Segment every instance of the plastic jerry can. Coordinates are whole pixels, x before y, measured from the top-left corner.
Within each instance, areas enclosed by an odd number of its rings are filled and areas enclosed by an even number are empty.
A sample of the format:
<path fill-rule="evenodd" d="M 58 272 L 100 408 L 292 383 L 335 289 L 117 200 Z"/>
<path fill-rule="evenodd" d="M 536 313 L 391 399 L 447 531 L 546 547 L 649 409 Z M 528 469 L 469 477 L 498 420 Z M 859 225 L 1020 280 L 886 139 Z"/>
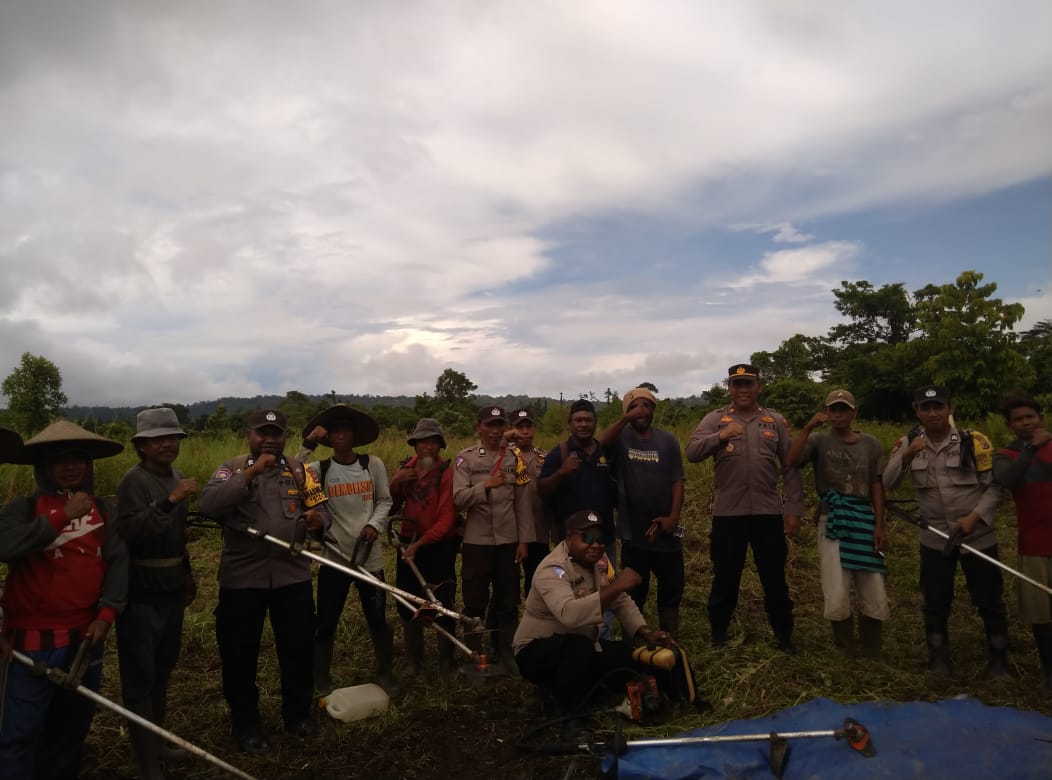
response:
<path fill-rule="evenodd" d="M 346 687 L 333 690 L 324 700 L 325 709 L 333 718 L 346 722 L 356 721 L 373 716 L 385 710 L 389 703 L 389 696 L 381 687 L 373 683 Z"/>

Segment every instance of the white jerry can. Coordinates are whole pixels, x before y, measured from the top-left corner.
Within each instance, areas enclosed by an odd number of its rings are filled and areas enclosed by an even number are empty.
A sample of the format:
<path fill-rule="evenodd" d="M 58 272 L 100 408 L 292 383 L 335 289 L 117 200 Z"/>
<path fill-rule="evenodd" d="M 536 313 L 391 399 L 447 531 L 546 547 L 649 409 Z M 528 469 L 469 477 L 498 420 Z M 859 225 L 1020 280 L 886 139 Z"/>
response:
<path fill-rule="evenodd" d="M 355 721 L 370 717 L 384 711 L 389 705 L 389 696 L 381 687 L 373 683 L 369 683 L 334 690 L 323 700 L 326 711 L 334 718 L 346 722 Z"/>

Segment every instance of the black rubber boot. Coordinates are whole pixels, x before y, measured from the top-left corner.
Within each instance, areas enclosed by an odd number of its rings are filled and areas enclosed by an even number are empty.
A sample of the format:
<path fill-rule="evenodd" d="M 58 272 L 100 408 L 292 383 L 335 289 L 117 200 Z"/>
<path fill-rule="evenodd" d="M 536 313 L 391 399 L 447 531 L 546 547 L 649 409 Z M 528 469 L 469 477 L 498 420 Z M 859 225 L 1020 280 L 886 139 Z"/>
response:
<path fill-rule="evenodd" d="M 951 673 L 951 666 L 949 652 L 948 638 L 946 633 L 932 633 L 927 634 L 927 645 L 929 652 L 929 659 L 927 669 L 934 674 L 946 676 Z"/>
<path fill-rule="evenodd" d="M 1003 634 L 989 634 L 987 638 L 988 661 L 987 678 L 991 680 L 1002 680 L 1010 677 L 1007 659 L 1007 637 Z"/>
<path fill-rule="evenodd" d="M 513 641 L 517 626 L 517 621 L 503 621 L 499 624 L 497 642 L 500 652 L 500 664 L 509 675 L 513 677 L 521 677 L 515 658 L 513 648 Z"/>
<path fill-rule="evenodd" d="M 159 739 L 159 754 L 163 765 L 166 770 L 188 763 L 192 757 L 190 752 L 164 739 Z M 154 716 L 154 722 L 163 728 L 166 722 L 167 700 L 167 680 L 163 684 L 157 683 L 151 693 L 151 698 Z"/>
<path fill-rule="evenodd" d="M 669 607 L 663 608 L 658 611 L 659 626 L 660 630 L 667 632 L 673 639 L 678 639 L 679 633 L 679 608 L 678 607 Z"/>
<path fill-rule="evenodd" d="M 400 689 L 395 680 L 392 673 L 393 659 L 393 632 L 388 626 L 385 630 L 371 633 L 376 663 L 376 683 L 387 693 L 390 698 L 394 698 L 400 694 Z"/>
<path fill-rule="evenodd" d="M 424 634 L 422 625 L 414 621 L 403 621 L 403 631 L 404 641 L 409 667 L 409 675 L 415 677 L 421 673 L 424 655 Z"/>
<path fill-rule="evenodd" d="M 862 657 L 868 660 L 877 661 L 883 661 L 882 646 L 883 621 L 864 615 L 859 615 L 859 637 Z"/>
<path fill-rule="evenodd" d="M 160 748 L 160 738 L 152 732 L 142 726 L 129 722 L 128 729 L 133 752 L 138 768 L 140 780 L 164 780 L 165 776 L 161 765 Z M 152 705 L 145 703 L 141 703 L 135 706 L 126 705 L 129 710 L 152 722 L 153 716 Z"/>
<path fill-rule="evenodd" d="M 438 665 L 440 674 L 447 677 L 456 671 L 455 648 L 453 644 L 443 636 L 438 636 Z"/>
<path fill-rule="evenodd" d="M 322 696 L 328 696 L 336 687 L 331 677 L 331 667 L 334 645 L 334 638 L 324 639 L 315 639 L 313 665 L 314 683 L 317 693 Z"/>
<path fill-rule="evenodd" d="M 1036 644 L 1042 669 L 1043 684 L 1046 692 L 1052 694 L 1052 623 L 1042 623 L 1040 624 L 1032 624 L 1032 629 Z"/>
<path fill-rule="evenodd" d="M 854 621 L 852 617 L 850 617 L 840 620 L 831 621 L 831 625 L 834 644 L 841 654 L 849 658 L 855 655 L 856 646 L 854 632 Z"/>

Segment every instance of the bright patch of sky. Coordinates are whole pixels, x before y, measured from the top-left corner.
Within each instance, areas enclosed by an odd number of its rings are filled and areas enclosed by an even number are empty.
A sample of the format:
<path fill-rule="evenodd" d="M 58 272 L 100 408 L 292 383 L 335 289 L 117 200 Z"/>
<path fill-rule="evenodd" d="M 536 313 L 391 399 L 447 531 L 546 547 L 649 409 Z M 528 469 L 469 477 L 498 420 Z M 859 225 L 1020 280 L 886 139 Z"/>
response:
<path fill-rule="evenodd" d="M 73 404 L 138 404 L 284 392 L 406 394 L 429 392 L 445 366 L 465 372 L 485 394 L 573 395 L 652 382 L 669 397 L 698 393 L 725 376 L 727 366 L 795 334 L 820 335 L 838 321 L 831 292 L 841 281 L 902 282 L 911 290 L 975 269 L 999 285 L 998 296 L 1027 305 L 1022 328 L 1052 317 L 1052 154 L 1052 6 L 1045 2 L 832 3 L 825 0 L 500 2 L 198 2 L 147 4 L 15 0 L 0 7 L 0 264 L 0 376 L 29 351 L 58 363 Z"/>

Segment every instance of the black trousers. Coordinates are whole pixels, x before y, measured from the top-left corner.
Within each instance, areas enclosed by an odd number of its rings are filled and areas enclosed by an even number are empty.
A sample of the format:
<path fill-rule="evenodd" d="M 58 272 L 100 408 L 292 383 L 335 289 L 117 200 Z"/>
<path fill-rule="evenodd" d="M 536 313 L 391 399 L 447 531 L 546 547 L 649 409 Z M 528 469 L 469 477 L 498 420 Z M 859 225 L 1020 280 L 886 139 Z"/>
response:
<path fill-rule="evenodd" d="M 168 681 L 180 653 L 185 608 L 181 600 L 175 603 L 155 604 L 130 601 L 116 621 L 116 632 L 120 679 L 124 704 L 137 713 L 150 712 L 152 721 L 163 724 L 165 711 Z"/>
<path fill-rule="evenodd" d="M 546 556 L 551 552 L 550 545 L 546 542 L 532 542 L 527 544 L 527 555 L 522 563 L 524 578 L 524 596 L 529 594 L 533 577 L 537 568 Z"/>
<path fill-rule="evenodd" d="M 518 617 L 520 567 L 515 562 L 516 543 L 497 545 L 478 545 L 465 543 L 462 547 L 462 592 L 465 615 L 472 617 L 485 617 L 490 599 L 490 585 L 493 589 L 494 615 L 499 625 L 516 624 Z"/>
<path fill-rule="evenodd" d="M 621 549 L 621 567 L 631 567 L 641 576 L 641 583 L 628 593 L 638 607 L 642 611 L 649 595 L 651 574 L 656 578 L 658 587 L 656 601 L 658 610 L 675 608 L 679 606 L 685 586 L 683 550 L 654 550 L 641 546 L 623 543 Z"/>
<path fill-rule="evenodd" d="M 744 566 L 747 550 L 750 546 L 764 592 L 764 605 L 768 620 L 777 637 L 788 637 L 793 629 L 793 606 L 785 576 L 785 566 L 788 554 L 782 515 L 752 515 L 748 516 L 718 516 L 713 518 L 710 551 L 714 572 L 712 588 L 708 602 L 709 621 L 713 631 L 726 631 L 738 603 L 741 576 Z"/>
<path fill-rule="evenodd" d="M 280 672 L 283 720 L 286 726 L 292 725 L 312 715 L 313 691 L 313 663 L 314 609 L 312 584 L 309 580 L 284 587 L 268 589 L 220 589 L 218 605 L 215 610 L 217 640 L 222 668 L 223 692 L 231 711 L 232 726 L 237 730 L 260 725 L 259 693 L 256 681 L 263 622 L 268 613 L 273 631 Z"/>
<path fill-rule="evenodd" d="M 386 591 L 323 564 L 318 571 L 317 600 L 318 615 L 316 636 L 320 640 L 328 640 L 334 637 L 352 582 L 357 590 L 362 609 L 371 634 L 383 634 L 389 631 L 386 614 Z M 382 570 L 372 573 L 381 581 L 385 581 L 384 574 Z"/>
<path fill-rule="evenodd" d="M 926 633 L 947 634 L 947 626 L 955 589 L 954 584 L 958 560 L 963 571 L 972 602 L 983 621 L 987 635 L 1007 635 L 1007 615 L 1003 597 L 1003 577 L 999 568 L 975 556 L 956 549 L 949 555 L 944 555 L 942 551 L 920 546 L 920 584 L 923 596 L 923 613 Z M 997 546 L 995 545 L 982 551 L 991 557 L 999 560 Z"/>
<path fill-rule="evenodd" d="M 532 641 L 516 654 L 515 659 L 523 678 L 537 685 L 554 697 L 565 711 L 583 702 L 584 698 L 599 681 L 604 679 L 611 690 L 621 686 L 633 676 L 631 655 L 632 649 L 621 641 L 599 640 L 603 651 L 599 653 L 590 639 L 578 634 L 557 634 L 549 637 Z"/>
<path fill-rule="evenodd" d="M 456 591 L 456 578 L 455 565 L 459 539 L 445 539 L 433 544 L 420 546 L 415 555 L 413 562 L 442 604 L 453 610 Z M 396 565 L 396 587 L 426 598 L 426 595 L 416 576 L 404 560 L 399 556 Z M 435 622 L 453 635 L 455 631 L 455 619 L 440 617 Z M 411 620 L 414 612 L 399 602 L 398 609 L 400 617 L 405 620 Z"/>

